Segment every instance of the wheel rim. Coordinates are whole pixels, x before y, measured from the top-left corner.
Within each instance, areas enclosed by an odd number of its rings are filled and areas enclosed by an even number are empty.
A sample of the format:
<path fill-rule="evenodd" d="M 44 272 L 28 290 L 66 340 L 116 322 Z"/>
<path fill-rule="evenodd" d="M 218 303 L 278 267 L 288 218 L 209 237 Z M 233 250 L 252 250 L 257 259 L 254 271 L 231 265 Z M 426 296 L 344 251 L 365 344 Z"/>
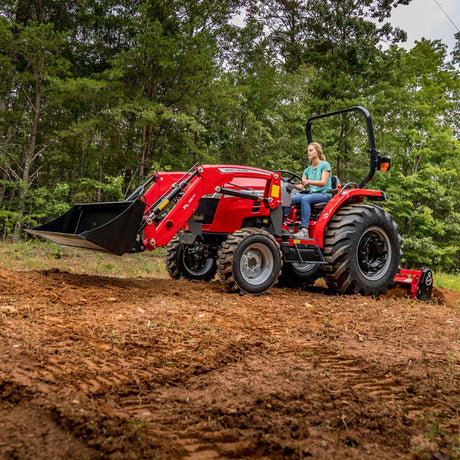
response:
<path fill-rule="evenodd" d="M 185 248 L 183 254 L 182 260 L 184 268 L 191 274 L 195 276 L 205 275 L 212 267 L 214 260 L 211 258 L 205 258 L 203 254 L 202 248 Z"/>
<path fill-rule="evenodd" d="M 294 269 L 298 272 L 302 273 L 306 273 L 312 271 L 316 266 L 316 264 L 310 263 L 305 263 L 293 262 L 292 265 Z"/>
<path fill-rule="evenodd" d="M 256 243 L 247 247 L 240 258 L 240 271 L 242 276 L 247 283 L 254 285 L 259 285 L 265 281 L 271 276 L 274 264 L 274 258 L 272 253 L 268 247 L 262 244 Z"/>
<path fill-rule="evenodd" d="M 378 227 L 370 227 L 361 237 L 358 246 L 357 256 L 359 269 L 362 275 L 367 279 L 371 281 L 375 281 L 385 276 L 392 260 L 391 245 L 388 235 L 385 231 Z"/>

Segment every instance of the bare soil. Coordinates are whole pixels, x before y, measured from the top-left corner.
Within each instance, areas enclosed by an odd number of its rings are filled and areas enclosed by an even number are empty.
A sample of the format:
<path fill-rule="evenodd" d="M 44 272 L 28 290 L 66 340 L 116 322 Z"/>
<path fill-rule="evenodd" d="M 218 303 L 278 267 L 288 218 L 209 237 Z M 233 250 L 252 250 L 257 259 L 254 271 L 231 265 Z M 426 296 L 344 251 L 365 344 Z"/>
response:
<path fill-rule="evenodd" d="M 243 458 L 438 459 L 460 458 L 460 293 L 437 290 L 430 304 L 402 297 L 398 289 L 378 300 L 356 296 L 337 296 L 318 286 L 308 291 L 278 288 L 258 297 L 228 294 L 217 280 L 210 283 L 179 281 L 157 278 L 120 278 L 74 274 L 58 270 L 21 272 L 0 268 L 0 459 L 186 459 Z"/>

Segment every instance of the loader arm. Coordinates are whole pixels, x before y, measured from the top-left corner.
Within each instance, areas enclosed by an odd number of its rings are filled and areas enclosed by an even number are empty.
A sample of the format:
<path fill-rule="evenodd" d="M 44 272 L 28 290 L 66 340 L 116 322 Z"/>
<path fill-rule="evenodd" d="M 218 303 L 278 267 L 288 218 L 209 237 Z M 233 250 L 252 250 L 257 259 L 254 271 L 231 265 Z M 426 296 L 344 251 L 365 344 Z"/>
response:
<path fill-rule="evenodd" d="M 181 173 L 160 173 L 156 175 L 155 182 L 147 191 L 143 197 L 147 205 L 143 220 L 144 240 L 145 249 L 151 250 L 168 244 L 175 235 L 182 229 L 186 228 L 188 221 L 197 210 L 200 199 L 207 195 L 218 193 L 255 201 L 261 200 L 268 209 L 274 209 L 281 205 L 281 195 L 280 174 L 252 167 L 228 165 L 202 165 L 195 168 L 179 178 Z M 234 186 L 239 179 L 257 180 L 265 184 L 262 190 L 257 191 L 250 188 Z"/>

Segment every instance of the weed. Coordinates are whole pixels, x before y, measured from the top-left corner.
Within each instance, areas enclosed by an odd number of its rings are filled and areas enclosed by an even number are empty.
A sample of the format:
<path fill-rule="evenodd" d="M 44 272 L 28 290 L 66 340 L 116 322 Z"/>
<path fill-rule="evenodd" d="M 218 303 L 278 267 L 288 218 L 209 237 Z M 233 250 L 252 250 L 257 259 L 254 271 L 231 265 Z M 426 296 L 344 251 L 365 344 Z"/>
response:
<path fill-rule="evenodd" d="M 439 437 L 443 437 L 444 434 L 440 427 L 439 422 L 436 416 L 434 416 L 428 425 L 429 429 L 429 432 L 427 433 L 427 437 L 434 440 L 435 439 L 439 436 Z"/>
<path fill-rule="evenodd" d="M 426 411 L 422 410 L 420 414 L 420 420 L 425 428 L 425 437 L 429 439 L 433 442 L 440 448 L 445 448 L 456 454 L 460 451 L 460 432 L 454 433 L 447 431 L 445 427 L 441 426 L 444 419 L 443 415 L 436 412 L 431 411 L 427 413 Z M 458 412 L 457 414 L 457 421 L 458 419 Z"/>
<path fill-rule="evenodd" d="M 144 428 L 147 426 L 147 422 L 145 420 L 141 419 L 142 420 L 134 420 L 133 419 L 132 424 L 136 430 L 139 430 Z"/>
<path fill-rule="evenodd" d="M 292 377 L 292 370 L 288 368 L 282 368 L 281 370 L 280 368 L 279 375 L 280 375 L 288 379 L 291 379 Z"/>
<path fill-rule="evenodd" d="M 312 350 L 310 349 L 306 351 L 303 351 L 302 353 L 302 357 L 305 358 L 311 358 L 313 355 L 314 354 Z"/>

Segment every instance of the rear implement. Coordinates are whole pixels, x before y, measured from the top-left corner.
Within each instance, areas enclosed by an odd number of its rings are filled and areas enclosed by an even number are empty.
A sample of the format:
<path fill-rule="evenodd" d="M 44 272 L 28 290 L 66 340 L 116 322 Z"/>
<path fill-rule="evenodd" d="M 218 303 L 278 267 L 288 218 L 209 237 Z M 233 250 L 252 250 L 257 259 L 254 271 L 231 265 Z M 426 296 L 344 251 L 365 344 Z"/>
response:
<path fill-rule="evenodd" d="M 396 283 L 409 289 L 411 298 L 416 298 L 423 301 L 429 301 L 431 297 L 433 285 L 433 276 L 432 271 L 428 268 L 425 267 L 420 270 L 415 270 L 401 269 L 396 275 L 394 279 Z"/>

